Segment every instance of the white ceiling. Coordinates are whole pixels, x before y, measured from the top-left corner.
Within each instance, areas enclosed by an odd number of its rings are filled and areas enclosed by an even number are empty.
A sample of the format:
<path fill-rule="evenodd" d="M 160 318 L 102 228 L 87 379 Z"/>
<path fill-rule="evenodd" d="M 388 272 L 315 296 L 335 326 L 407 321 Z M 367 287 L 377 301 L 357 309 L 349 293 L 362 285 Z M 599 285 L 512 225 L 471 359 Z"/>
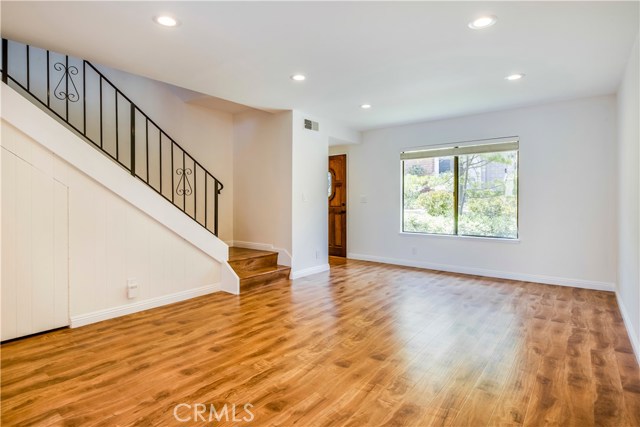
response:
<path fill-rule="evenodd" d="M 154 2 L 1 2 L 1 36 L 70 54 L 209 95 L 264 110 L 295 109 L 338 121 L 360 130 L 425 120 L 449 117 L 539 103 L 615 92 L 639 27 L 639 2 Z M 497 25 L 484 30 L 468 30 L 467 23 L 484 12 L 498 15 Z M 174 29 L 163 28 L 151 21 L 153 16 L 167 12 L 178 18 L 182 24 Z M 514 71 L 527 74 L 521 81 L 509 82 L 503 78 Z M 306 82 L 292 82 L 288 76 L 297 72 L 307 74 Z M 359 104 L 372 103 L 372 110 L 361 110 Z"/>

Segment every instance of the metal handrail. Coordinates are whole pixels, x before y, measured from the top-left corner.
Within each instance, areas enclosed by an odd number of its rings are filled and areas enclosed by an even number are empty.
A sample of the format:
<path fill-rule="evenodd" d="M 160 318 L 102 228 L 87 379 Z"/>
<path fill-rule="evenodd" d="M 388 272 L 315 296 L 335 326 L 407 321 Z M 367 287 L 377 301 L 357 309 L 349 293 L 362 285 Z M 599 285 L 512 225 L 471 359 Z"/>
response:
<path fill-rule="evenodd" d="M 82 124 L 81 128 L 70 119 L 69 111 L 70 103 L 80 102 L 80 94 L 73 77 L 81 72 L 76 65 L 69 65 L 70 56 L 64 55 L 64 63 L 56 62 L 53 66 L 54 71 L 62 72 L 61 78 L 54 78 L 53 97 L 64 102 L 64 115 L 52 105 L 51 50 L 40 49 L 46 54 L 46 101 L 32 90 L 32 79 L 31 46 L 2 38 L 2 82 L 8 85 L 15 85 L 47 109 L 74 131 L 151 188 L 214 235 L 218 236 L 219 195 L 224 186 L 218 179 L 209 172 L 166 132 L 90 62 L 82 59 Z M 93 137 L 88 133 L 87 118 L 87 70 L 98 76 L 99 92 L 99 105 L 92 105 L 99 113 L 99 138 Z M 120 147 L 122 134 L 119 119 L 119 109 L 120 99 L 129 105 L 129 147 L 129 162 L 123 162 Z M 9 43 L 24 46 L 26 55 L 25 59 L 24 76 L 11 76 L 9 66 Z M 104 123 L 104 103 L 103 96 L 105 84 L 114 91 L 115 123 Z M 136 152 L 143 147 L 137 144 L 140 138 L 136 134 L 136 123 L 138 117 L 144 121 L 144 139 L 140 144 L 144 143 L 145 161 L 144 173 L 139 173 L 136 161 Z M 170 150 L 171 196 L 167 196 L 166 186 L 164 186 L 163 171 L 166 173 L 162 158 L 165 147 L 163 140 L 168 141 Z M 150 163 L 150 144 L 155 144 L 149 137 L 149 129 L 157 128 L 158 138 L 157 142 L 158 162 L 156 166 Z M 105 147 L 104 138 L 105 130 L 108 125 L 114 125 L 115 135 L 115 153 Z M 202 184 L 204 180 L 204 199 L 198 197 L 198 182 Z M 209 193 L 213 195 L 213 219 L 209 213 Z M 157 182 L 151 182 L 150 169 L 157 171 Z M 198 215 L 198 208 L 204 208 L 204 214 Z M 177 187 L 175 181 L 177 177 L 178 181 Z M 197 177 L 203 175 L 204 179 Z"/>

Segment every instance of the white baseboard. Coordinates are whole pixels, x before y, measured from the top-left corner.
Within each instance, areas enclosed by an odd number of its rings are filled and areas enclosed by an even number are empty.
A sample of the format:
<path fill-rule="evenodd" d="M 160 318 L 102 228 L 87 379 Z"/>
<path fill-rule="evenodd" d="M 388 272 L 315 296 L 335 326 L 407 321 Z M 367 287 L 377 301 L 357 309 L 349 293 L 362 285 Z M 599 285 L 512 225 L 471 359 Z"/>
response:
<path fill-rule="evenodd" d="M 330 269 L 329 263 L 309 268 L 295 271 L 292 270 L 290 274 L 290 279 L 292 280 L 300 278 L 319 273 L 324 272 Z"/>
<path fill-rule="evenodd" d="M 74 328 L 130 314 L 174 303 L 220 291 L 220 283 L 210 285 L 153 298 L 116 307 L 101 310 L 94 312 L 71 317 L 70 327 Z"/>
<path fill-rule="evenodd" d="M 618 306 L 622 316 L 633 350 L 638 364 L 640 364 L 640 344 L 637 332 L 629 316 L 625 306 L 621 301 L 619 293 L 616 290 L 616 295 Z"/>
<path fill-rule="evenodd" d="M 250 249 L 278 252 L 278 264 L 291 267 L 291 261 L 292 257 L 290 253 L 285 249 L 276 247 L 271 244 L 242 241 L 233 240 L 235 241 L 229 241 L 228 243 L 230 247 L 238 247 Z"/>
<path fill-rule="evenodd" d="M 348 253 L 347 258 L 391 264 L 436 270 L 457 273 L 522 281 L 554 285 L 568 286 L 595 290 L 610 291 L 614 291 L 616 286 L 612 283 L 593 281 L 529 274 L 476 268 L 470 267 L 431 263 L 413 260 L 399 259 L 352 253 Z"/>

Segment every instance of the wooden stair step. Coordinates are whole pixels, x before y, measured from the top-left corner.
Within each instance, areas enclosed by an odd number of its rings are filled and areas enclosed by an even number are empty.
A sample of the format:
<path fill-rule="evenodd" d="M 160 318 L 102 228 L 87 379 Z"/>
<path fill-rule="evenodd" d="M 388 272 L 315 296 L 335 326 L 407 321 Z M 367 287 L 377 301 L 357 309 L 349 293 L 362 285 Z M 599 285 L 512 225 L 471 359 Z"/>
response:
<path fill-rule="evenodd" d="M 271 251 L 265 251 L 243 248 L 230 247 L 229 250 L 229 265 L 238 273 L 245 271 L 252 271 L 266 267 L 275 267 L 277 264 L 278 253 Z"/>
<path fill-rule="evenodd" d="M 288 279 L 291 268 L 277 264 L 278 252 L 257 250 L 244 248 L 229 247 L 229 264 L 234 270 L 240 279 L 240 283 L 241 291 L 251 287 L 266 285 L 278 281 Z"/>
<path fill-rule="evenodd" d="M 229 261 L 238 261 L 262 257 L 268 255 L 278 254 L 277 252 L 271 251 L 267 251 L 235 247 L 229 247 Z"/>
<path fill-rule="evenodd" d="M 238 271 L 237 273 L 240 278 L 240 283 L 241 291 L 251 287 L 267 285 L 282 280 L 287 280 L 289 276 L 291 268 L 287 266 L 278 265 L 274 266 L 264 267 L 249 271 Z"/>
<path fill-rule="evenodd" d="M 239 273 L 242 271 L 252 271 L 263 268 L 268 267 L 275 267 L 277 263 L 278 254 L 274 252 L 270 253 L 266 253 L 259 256 L 248 257 L 239 259 L 229 260 L 229 264 L 235 271 Z"/>
<path fill-rule="evenodd" d="M 275 265 L 273 266 L 268 266 L 259 268 L 252 270 L 248 270 L 236 272 L 241 279 L 248 278 L 256 276 L 268 274 L 272 272 L 276 272 L 285 269 L 290 269 L 290 267 L 279 265 Z"/>

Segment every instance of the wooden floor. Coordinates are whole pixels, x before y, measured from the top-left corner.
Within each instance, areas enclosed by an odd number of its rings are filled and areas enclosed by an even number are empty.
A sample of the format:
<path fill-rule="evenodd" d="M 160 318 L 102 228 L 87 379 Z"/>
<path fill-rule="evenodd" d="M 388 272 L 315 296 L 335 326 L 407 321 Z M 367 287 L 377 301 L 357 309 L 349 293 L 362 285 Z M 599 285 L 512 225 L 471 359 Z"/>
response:
<path fill-rule="evenodd" d="M 76 329 L 60 331 L 2 344 L 2 426 L 52 425 L 103 426 L 129 425 L 376 426 L 380 425 L 525 426 L 640 426 L 640 374 L 612 293 L 441 273 L 348 260 L 326 272 L 291 282 L 285 281 L 250 291 L 239 297 L 220 293 Z M 211 418 L 211 404 L 222 423 Z M 237 422 L 232 420 L 232 405 L 236 405 Z M 194 419 L 194 409 L 206 419 Z"/>

